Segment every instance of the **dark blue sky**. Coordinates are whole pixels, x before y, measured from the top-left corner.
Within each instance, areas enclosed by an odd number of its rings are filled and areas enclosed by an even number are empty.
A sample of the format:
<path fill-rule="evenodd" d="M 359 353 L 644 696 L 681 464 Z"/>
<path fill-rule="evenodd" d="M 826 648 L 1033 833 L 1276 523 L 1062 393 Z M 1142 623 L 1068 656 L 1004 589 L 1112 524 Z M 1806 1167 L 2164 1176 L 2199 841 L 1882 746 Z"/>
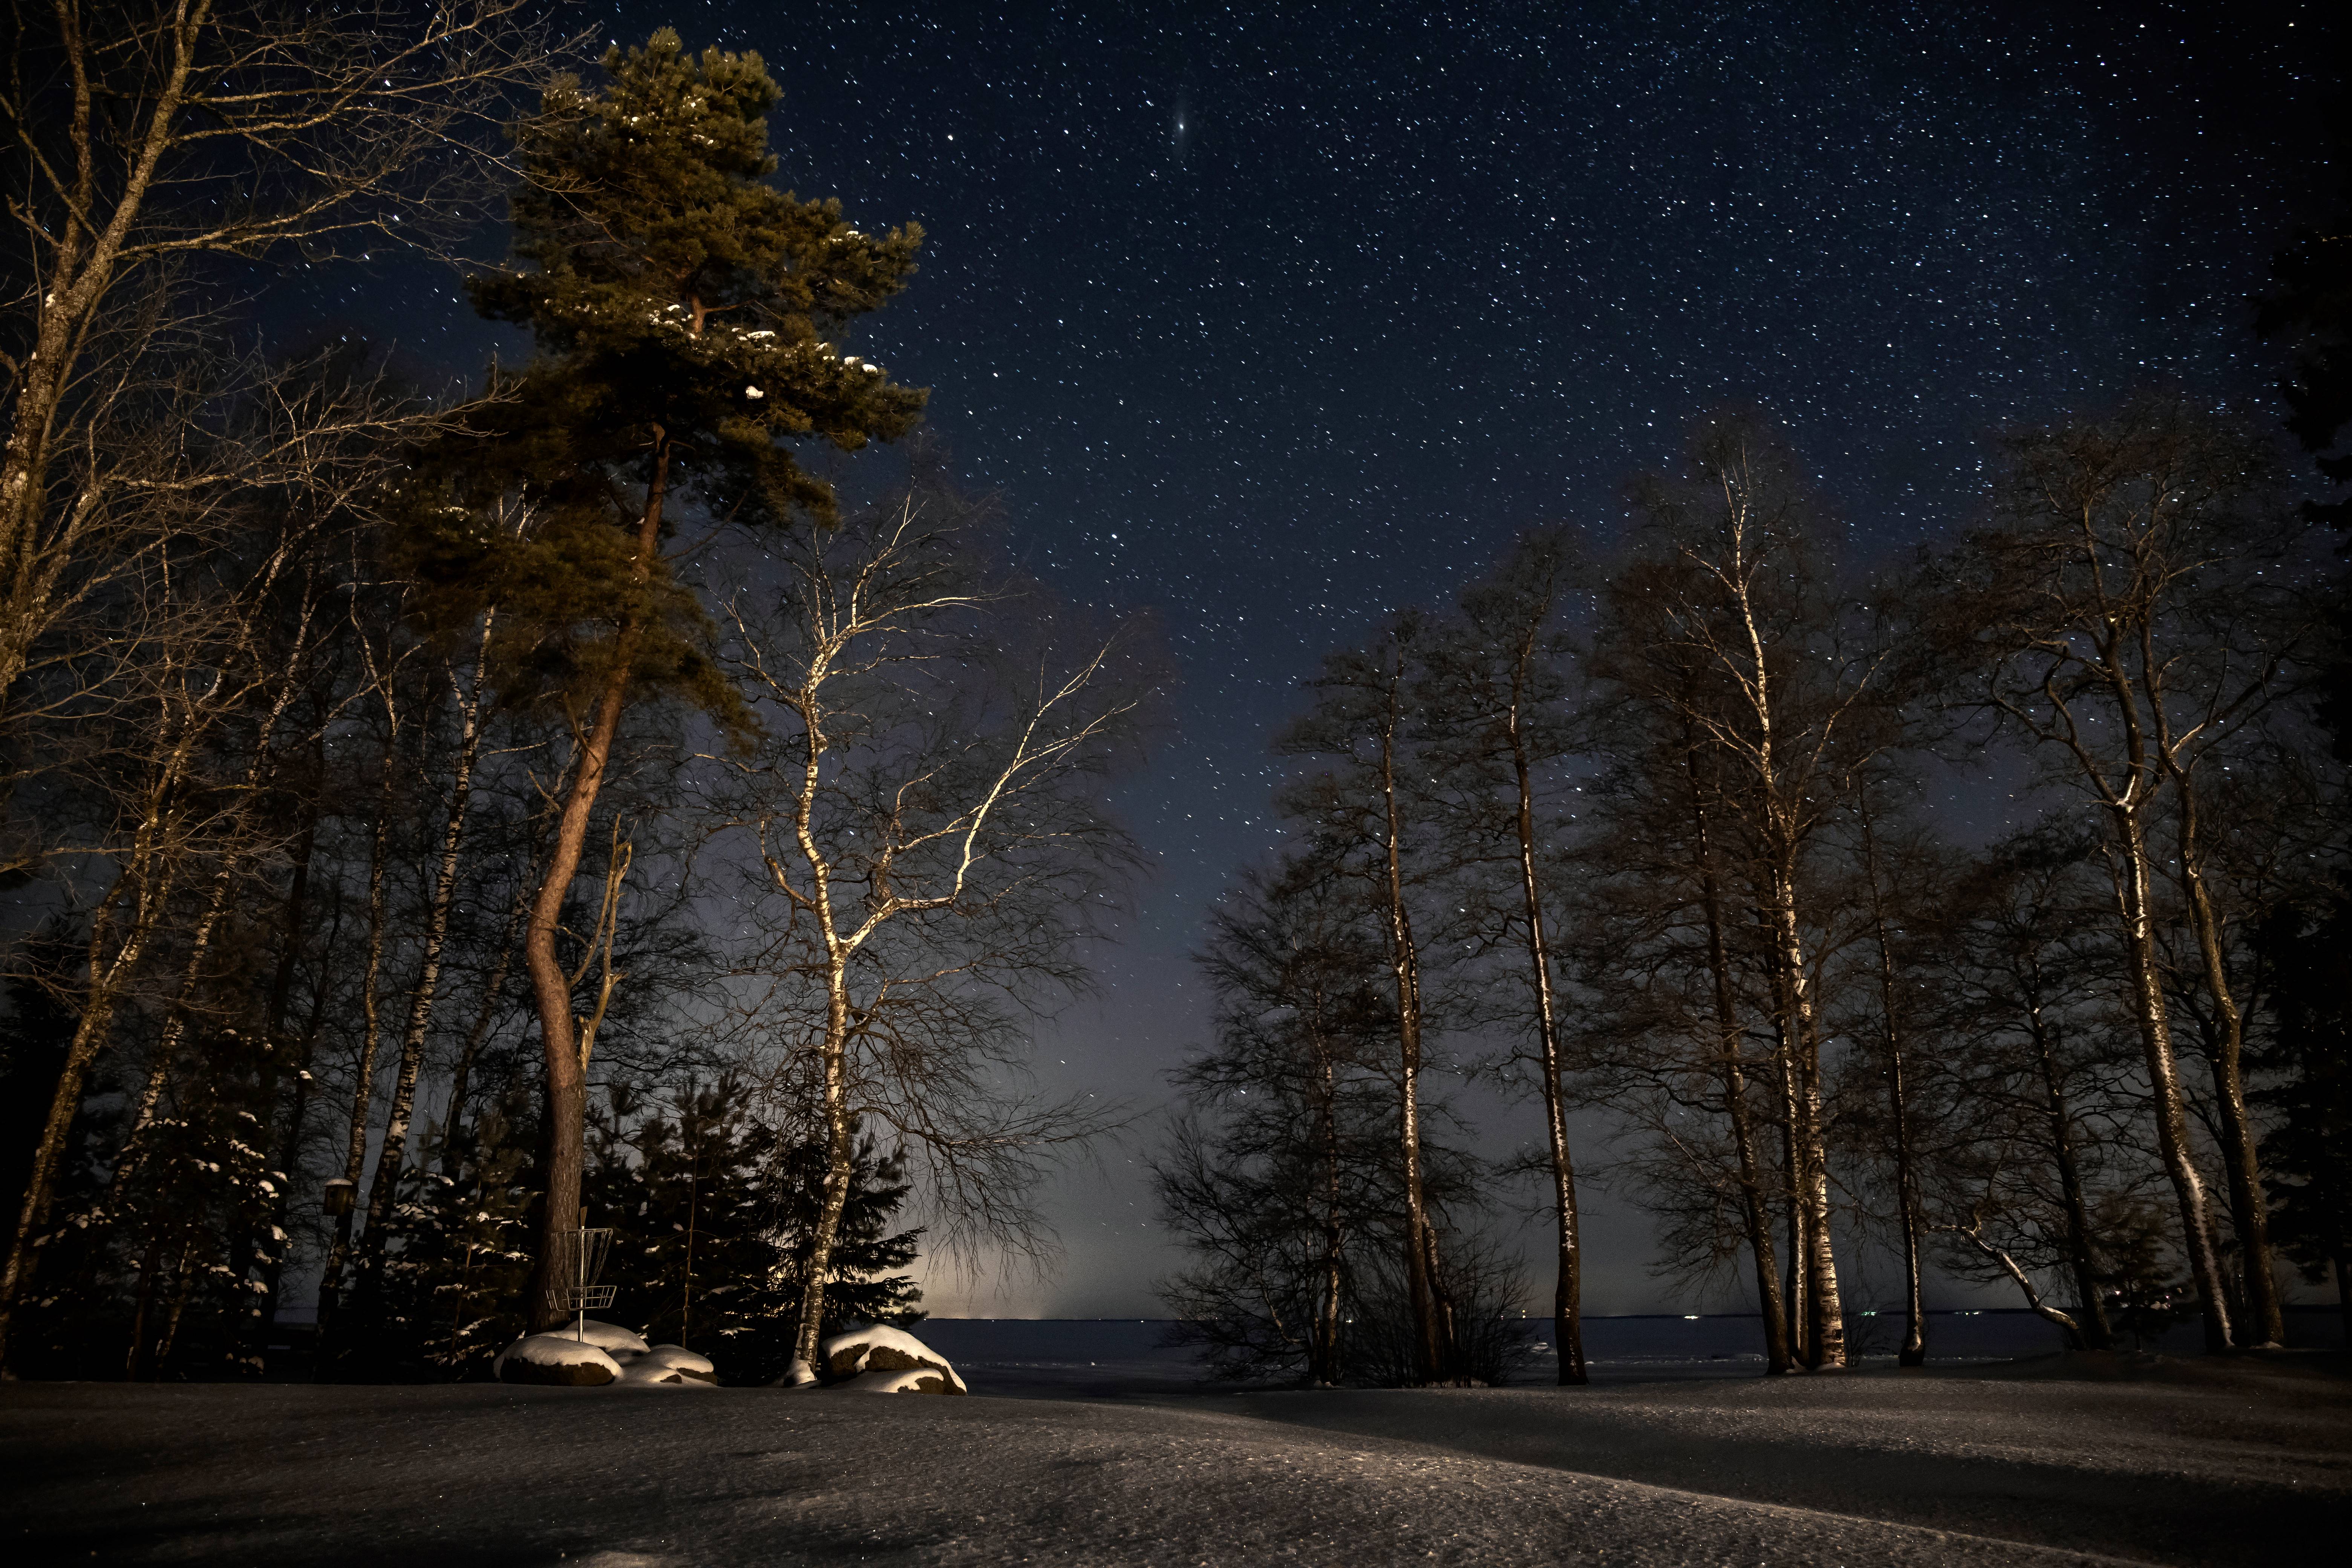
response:
<path fill-rule="evenodd" d="M 1201 1027 L 1182 959 L 1225 876 L 1268 846 L 1266 741 L 1319 654 L 1403 601 L 1441 602 L 1521 526 L 1553 519 L 1608 527 L 1626 474 L 1666 457 L 1690 417 L 1726 400 L 1760 403 L 1788 426 L 1864 555 L 1909 544 L 1968 517 L 1987 428 L 2105 400 L 2154 377 L 2252 405 L 2275 373 L 2248 329 L 2271 253 L 2338 180 L 2321 159 L 2320 114 L 2343 90 L 2344 29 L 2332 5 L 952 5 L 680 1 L 585 10 L 625 43 L 667 22 L 694 45 L 758 49 L 785 89 L 771 134 L 788 186 L 839 198 L 861 227 L 917 219 L 930 234 L 920 275 L 856 346 L 932 394 L 929 418 L 971 480 L 1005 492 L 1017 548 L 1071 598 L 1157 613 L 1180 670 L 1176 733 L 1126 794 L 1132 823 L 1164 869 L 1144 892 L 1139 927 L 1046 1054 L 1055 1075 L 1146 1099 Z M 1056 1201 L 1072 1256 L 1061 1283 L 999 1304 L 1076 1314 L 1146 1312 L 1160 1257 L 1128 1148 Z M 405 277 L 315 282 L 339 321 L 460 372 L 492 341 L 466 317 L 453 280 Z M 1594 1310 L 1651 1305 L 1638 1225 L 1612 1213 L 1593 1236 Z"/>

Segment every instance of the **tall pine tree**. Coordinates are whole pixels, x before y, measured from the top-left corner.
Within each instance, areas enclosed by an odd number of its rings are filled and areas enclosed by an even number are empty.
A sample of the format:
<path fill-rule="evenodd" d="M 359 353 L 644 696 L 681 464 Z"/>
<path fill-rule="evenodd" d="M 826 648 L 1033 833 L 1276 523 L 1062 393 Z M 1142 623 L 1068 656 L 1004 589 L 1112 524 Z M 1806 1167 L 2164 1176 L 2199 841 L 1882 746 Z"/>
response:
<path fill-rule="evenodd" d="M 579 1226 L 586 1081 L 583 1043 L 556 937 L 617 735 L 633 700 L 668 690 L 731 722 L 740 705 L 704 656 L 700 606 L 664 558 L 663 542 L 679 521 L 774 529 L 835 521 L 832 488 L 795 458 L 795 443 L 820 440 L 845 451 L 908 432 L 925 397 L 835 345 L 845 323 L 884 303 L 911 274 L 921 231 L 911 225 L 873 237 L 844 222 L 837 202 L 803 200 L 771 187 L 765 118 L 780 95 L 757 54 L 688 53 L 674 31 L 661 29 L 643 47 L 608 52 L 601 89 L 563 79 L 517 132 L 528 184 L 513 202 L 514 264 L 472 284 L 480 312 L 531 330 L 541 356 L 490 405 L 478 436 L 419 468 L 413 549 L 445 617 L 498 607 L 509 677 L 533 677 L 559 701 L 573 742 L 558 823 L 528 920 L 524 949 L 541 1037 L 545 1079 L 544 1208 L 530 1315 L 539 1328 L 562 1316 L 547 1274 L 557 1235 Z"/>

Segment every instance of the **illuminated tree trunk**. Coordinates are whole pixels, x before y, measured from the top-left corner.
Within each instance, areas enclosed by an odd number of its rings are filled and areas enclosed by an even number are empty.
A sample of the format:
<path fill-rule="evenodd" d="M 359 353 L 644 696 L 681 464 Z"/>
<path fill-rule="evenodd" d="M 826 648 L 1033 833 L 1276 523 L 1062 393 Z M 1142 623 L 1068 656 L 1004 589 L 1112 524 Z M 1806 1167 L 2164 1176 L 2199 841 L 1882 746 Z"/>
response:
<path fill-rule="evenodd" d="M 2228 1349 L 2233 1344 L 2229 1309 L 2221 1289 L 2222 1274 L 2212 1233 L 2207 1196 L 2190 1142 L 2154 934 L 2148 857 L 2138 810 L 2130 802 L 2117 801 L 2109 806 L 2119 852 L 2115 881 L 2125 935 L 2131 1003 L 2153 1093 L 2160 1153 L 2179 1205 L 2192 1278 L 2200 1295 L 2209 1350 Z"/>
<path fill-rule="evenodd" d="M 2171 774 L 2178 800 L 2179 875 L 2218 1031 L 2210 1060 L 2221 1147 L 2233 1226 L 2241 1250 L 2247 1317 L 2243 1338 L 2258 1345 L 2279 1346 L 2284 1342 L 2283 1301 L 2277 1284 L 2269 1232 L 2268 1198 L 2260 1170 L 2258 1137 L 2248 1114 L 2243 1071 L 2244 1020 L 2229 975 L 2221 933 L 2221 923 L 2204 872 L 2198 794 L 2187 771 L 2175 766 Z"/>
<path fill-rule="evenodd" d="M 528 1313 L 533 1332 L 555 1327 L 566 1317 L 554 1271 L 558 1235 L 582 1228 L 581 1185 L 584 1159 L 585 1069 L 572 1003 L 572 984 L 555 953 L 555 941 L 563 908 L 580 864 L 590 818 L 620 729 L 640 634 L 634 605 L 619 629 L 591 725 L 581 740 L 546 867 L 526 928 L 524 953 L 541 1028 L 544 1078 L 542 1178 L 544 1196 L 540 1241 Z M 650 581 L 658 547 L 669 458 L 667 437 L 657 431 L 658 457 L 638 525 L 632 577 L 640 587 Z"/>
<path fill-rule="evenodd" d="M 1732 569 L 1727 574 L 1746 657 L 1741 684 L 1753 728 L 1751 745 L 1758 815 L 1769 856 L 1767 912 L 1775 946 L 1775 982 L 1787 1105 L 1792 1209 L 1804 1289 L 1805 1331 L 1800 1354 L 1811 1370 L 1837 1369 L 1846 1364 L 1841 1297 L 1831 1237 L 1827 1160 L 1822 1131 L 1819 1041 L 1798 904 L 1799 805 L 1782 774 L 1773 668 L 1751 594 L 1746 535 L 1735 517 Z"/>
<path fill-rule="evenodd" d="M 1530 977 L 1537 1001 L 1543 1094 L 1557 1228 L 1557 1265 L 1554 1300 L 1554 1341 L 1559 1358 L 1558 1381 L 1562 1385 L 1582 1385 L 1589 1381 L 1580 1326 L 1580 1261 L 1577 1200 L 1571 1155 L 1568 1141 L 1561 1079 L 1563 1068 L 1541 893 L 1537 868 L 1533 783 L 1521 710 L 1528 667 L 1536 654 L 1532 626 L 1516 651 L 1511 699 L 1507 718 L 1516 784 L 1515 820 Z"/>
<path fill-rule="evenodd" d="M 1428 1212 L 1423 1184 L 1418 1089 L 1423 1050 L 1419 956 L 1404 897 L 1402 863 L 1404 829 L 1396 773 L 1396 750 L 1402 732 L 1402 649 L 1393 647 L 1388 657 L 1386 709 L 1378 737 L 1384 829 L 1383 910 L 1389 943 L 1400 1052 L 1398 1144 L 1405 1220 L 1403 1258 L 1412 1324 L 1415 1380 L 1424 1384 L 1447 1380 L 1453 1375 L 1453 1340 L 1450 1314 L 1440 1279 L 1436 1235 Z"/>

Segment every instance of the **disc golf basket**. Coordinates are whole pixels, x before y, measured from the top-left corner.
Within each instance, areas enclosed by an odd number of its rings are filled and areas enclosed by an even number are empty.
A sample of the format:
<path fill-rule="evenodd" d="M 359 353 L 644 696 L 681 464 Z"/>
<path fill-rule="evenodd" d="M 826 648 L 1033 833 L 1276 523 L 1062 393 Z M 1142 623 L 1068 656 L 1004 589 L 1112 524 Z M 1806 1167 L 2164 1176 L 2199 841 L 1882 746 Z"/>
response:
<path fill-rule="evenodd" d="M 576 1315 L 575 1338 L 585 1341 L 585 1315 L 588 1310 L 609 1309 L 614 1299 L 616 1287 L 595 1283 L 610 1250 L 614 1231 L 607 1226 L 555 1232 L 549 1272 L 548 1305 Z"/>

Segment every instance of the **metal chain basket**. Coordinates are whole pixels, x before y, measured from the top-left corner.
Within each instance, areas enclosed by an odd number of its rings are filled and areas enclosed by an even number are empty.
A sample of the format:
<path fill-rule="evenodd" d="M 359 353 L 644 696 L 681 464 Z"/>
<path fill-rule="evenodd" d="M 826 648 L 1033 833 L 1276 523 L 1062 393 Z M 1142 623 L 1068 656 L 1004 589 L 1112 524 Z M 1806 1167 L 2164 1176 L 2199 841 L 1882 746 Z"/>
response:
<path fill-rule="evenodd" d="M 582 1320 L 574 1332 L 583 1339 L 585 1312 L 608 1309 L 615 1298 L 616 1287 L 596 1283 L 610 1250 L 614 1231 L 609 1227 L 592 1227 L 554 1233 L 545 1300 L 550 1310 L 570 1313 Z"/>

